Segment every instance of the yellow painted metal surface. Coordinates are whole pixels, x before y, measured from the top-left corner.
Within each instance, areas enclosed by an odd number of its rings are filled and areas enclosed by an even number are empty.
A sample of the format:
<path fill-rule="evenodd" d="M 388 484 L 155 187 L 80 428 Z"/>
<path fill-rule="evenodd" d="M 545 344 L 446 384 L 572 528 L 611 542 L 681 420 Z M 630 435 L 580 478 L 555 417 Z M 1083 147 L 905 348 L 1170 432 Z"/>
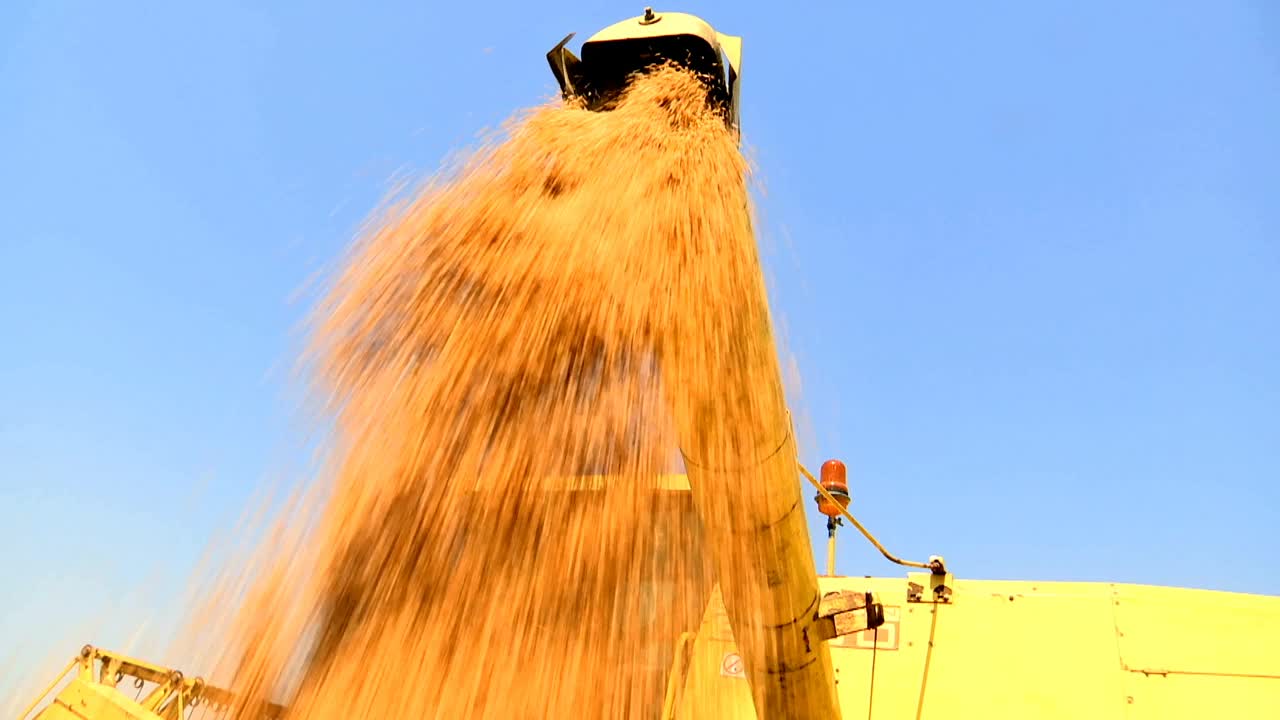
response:
<path fill-rule="evenodd" d="M 155 714 L 145 710 L 135 702 L 115 689 L 77 677 L 55 699 L 52 703 L 38 714 L 34 720 L 162 720 Z"/>
<path fill-rule="evenodd" d="M 179 671 L 151 664 L 135 658 L 86 645 L 58 676 L 18 715 L 17 720 L 130 720 L 194 720 L 193 713 L 205 718 L 211 708 L 216 715 L 227 709 L 234 699 L 227 690 L 210 685 L 199 677 L 189 678 Z M 267 703 L 253 715 L 262 720 L 279 720 L 283 713 L 283 707 Z M 54 698 L 33 717 L 32 713 L 55 690 Z M 126 682 L 134 697 L 130 697 L 116 688 Z"/>
<path fill-rule="evenodd" d="M 1255 717 L 1280 717 L 1280 597 L 1130 585 L 956 580 L 951 604 L 908 603 L 905 579 L 821 578 L 822 590 L 872 590 L 886 606 L 886 626 L 830 642 L 840 705 L 845 717 L 879 719 L 916 718 L 1086 718 L 1109 719 Z M 736 646 L 714 598 L 694 644 L 679 718 L 756 718 L 747 685 L 736 671 Z"/>
<path fill-rule="evenodd" d="M 1118 650 L 1124 672 L 1126 698 L 1132 698 L 1128 718 L 1225 717 L 1244 715 L 1280 718 L 1280 599 L 1237 594 L 1161 588 L 1117 586 L 1113 594 Z"/>
<path fill-rule="evenodd" d="M 684 689 L 679 694 L 678 710 L 675 717 L 681 720 L 691 720 L 695 718 L 713 718 L 725 720 L 753 720 L 757 717 L 744 666 L 720 592 L 718 587 L 713 593 L 697 635 L 693 641 Z"/>

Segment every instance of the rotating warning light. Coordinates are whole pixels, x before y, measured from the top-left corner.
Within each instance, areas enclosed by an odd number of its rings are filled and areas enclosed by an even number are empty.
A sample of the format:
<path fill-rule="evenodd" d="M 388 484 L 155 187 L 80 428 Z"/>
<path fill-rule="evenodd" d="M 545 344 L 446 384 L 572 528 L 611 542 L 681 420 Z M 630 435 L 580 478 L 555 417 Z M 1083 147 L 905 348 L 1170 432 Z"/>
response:
<path fill-rule="evenodd" d="M 820 468 L 820 484 L 832 497 L 837 503 L 833 503 L 821 493 L 816 496 L 819 512 L 831 518 L 839 517 L 844 509 L 849 505 L 851 499 L 848 490 L 846 466 L 840 460 L 832 459 L 825 462 Z"/>

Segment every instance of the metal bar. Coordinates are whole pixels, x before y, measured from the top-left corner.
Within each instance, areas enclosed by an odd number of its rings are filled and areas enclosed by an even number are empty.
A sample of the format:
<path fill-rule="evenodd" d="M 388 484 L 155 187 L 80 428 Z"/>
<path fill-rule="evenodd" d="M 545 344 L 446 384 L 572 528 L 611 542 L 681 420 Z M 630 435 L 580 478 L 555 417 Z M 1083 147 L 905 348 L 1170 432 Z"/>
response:
<path fill-rule="evenodd" d="M 691 646 L 695 637 L 695 633 L 683 632 L 678 639 L 675 647 L 672 666 L 668 676 L 668 681 L 661 718 L 665 720 L 675 720 L 676 715 L 687 677 L 690 658 Z"/>
<path fill-rule="evenodd" d="M 18 715 L 17 720 L 22 720 L 28 716 L 36 707 L 66 676 L 82 659 L 78 656 L 70 661 L 66 666 L 44 690 Z"/>
<path fill-rule="evenodd" d="M 946 569 L 942 562 L 938 560 L 926 563 L 904 560 L 892 554 L 845 508 L 822 486 L 820 481 L 801 464 L 798 464 L 800 471 L 807 480 L 834 506 L 839 508 L 843 517 L 862 533 L 865 538 L 888 560 L 901 566 L 921 568 L 936 573 L 945 573 Z"/>
<path fill-rule="evenodd" d="M 152 712 L 156 712 L 175 689 L 180 691 L 180 687 L 176 689 L 171 681 L 166 681 L 156 686 L 154 690 L 138 703 L 141 706 L 145 709 Z"/>
<path fill-rule="evenodd" d="M 110 657 L 119 662 L 118 669 L 127 675 L 139 678 L 152 683 L 161 684 L 169 680 L 173 671 L 169 669 L 117 653 L 98 650 L 99 656 Z"/>

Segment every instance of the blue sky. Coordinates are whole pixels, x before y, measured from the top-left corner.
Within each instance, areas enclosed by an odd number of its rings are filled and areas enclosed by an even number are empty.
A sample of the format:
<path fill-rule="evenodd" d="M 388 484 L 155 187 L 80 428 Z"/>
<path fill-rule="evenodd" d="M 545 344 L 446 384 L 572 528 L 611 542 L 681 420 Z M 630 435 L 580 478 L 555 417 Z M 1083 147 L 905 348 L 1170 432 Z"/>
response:
<path fill-rule="evenodd" d="M 808 464 L 836 455 L 849 463 L 855 510 L 897 553 L 917 558 L 941 552 L 962 577 L 1131 581 L 1280 594 L 1268 564 L 1280 515 L 1280 15 L 1273 3 L 1205 2 L 911 4 L 691 2 L 682 7 L 745 39 L 743 121 L 766 186 L 762 226 L 779 316 L 804 381 L 798 412 Z M 483 130 L 554 90 L 543 54 L 570 30 L 586 34 L 641 10 L 621 3 L 105 3 L 8 1 L 0 9 L 0 538 L 5 578 L 0 594 L 0 708 L 25 678 L 87 642 L 126 646 L 150 617 L 141 647 L 158 648 L 178 614 L 185 581 L 213 533 L 229 525 L 262 482 L 297 473 L 302 463 L 288 369 L 304 304 L 290 297 L 341 251 L 397 173 L 425 174 Z M 847 532 L 838 567 L 849 574 L 900 574 Z"/>

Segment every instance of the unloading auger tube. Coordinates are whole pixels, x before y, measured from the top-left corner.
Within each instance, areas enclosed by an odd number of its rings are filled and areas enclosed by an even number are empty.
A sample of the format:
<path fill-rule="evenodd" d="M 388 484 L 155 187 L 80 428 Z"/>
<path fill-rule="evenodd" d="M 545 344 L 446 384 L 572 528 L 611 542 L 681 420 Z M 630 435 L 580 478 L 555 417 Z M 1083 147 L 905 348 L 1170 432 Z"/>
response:
<path fill-rule="evenodd" d="M 841 716 L 836 696 L 830 653 L 817 628 L 820 594 L 797 471 L 796 448 L 771 331 L 762 272 L 747 302 L 758 305 L 735 309 L 739 317 L 760 319 L 743 323 L 733 345 L 743 350 L 735 365 L 711 376 L 724 378 L 723 385 L 697 399 L 684 392 L 674 399 L 687 475 L 710 544 L 725 604 L 751 690 L 757 716 L 763 720 L 838 720 Z M 707 81 L 709 99 L 736 132 L 739 124 L 738 95 L 741 64 L 741 38 L 720 34 L 702 19 L 684 13 L 659 13 L 647 8 L 643 15 L 611 25 L 588 39 L 582 46 L 580 59 L 566 48 L 571 33 L 547 54 L 551 68 L 565 96 L 583 101 L 589 109 L 606 111 L 633 75 L 659 63 L 674 62 L 696 71 Z M 753 417 L 726 423 L 725 398 L 749 399 Z M 686 388 L 678 367 L 664 367 L 676 388 Z M 740 488 L 751 487 L 754 491 L 741 498 Z"/>

